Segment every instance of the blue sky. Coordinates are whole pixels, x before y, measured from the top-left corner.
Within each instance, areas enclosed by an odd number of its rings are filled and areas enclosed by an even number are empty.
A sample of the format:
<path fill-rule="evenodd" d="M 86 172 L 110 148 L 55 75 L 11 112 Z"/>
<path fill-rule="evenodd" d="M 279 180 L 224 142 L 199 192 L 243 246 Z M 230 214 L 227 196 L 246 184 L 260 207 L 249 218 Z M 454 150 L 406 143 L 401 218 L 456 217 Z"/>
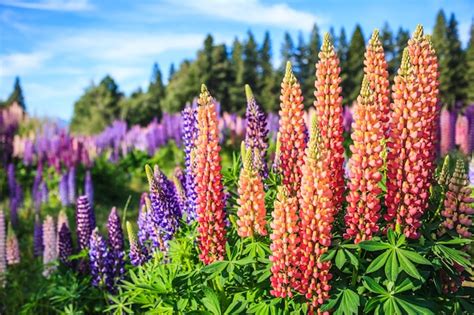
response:
<path fill-rule="evenodd" d="M 468 32 L 474 12 L 474 0 L 413 0 L 409 1 L 391 0 L 379 1 L 319 0 L 273 1 L 259 0 L 165 0 L 161 1 L 25 0 L 0 0 L 0 99 L 5 99 L 11 91 L 15 76 L 20 75 L 29 113 L 36 115 L 70 119 L 74 103 L 92 82 L 97 82 L 108 73 L 115 78 L 121 90 L 128 94 L 140 86 L 147 87 L 153 63 L 157 61 L 166 77 L 171 62 L 177 65 L 185 58 L 193 58 L 196 50 L 201 46 L 206 33 L 212 33 L 216 41 L 230 44 L 235 36 L 244 39 L 247 30 L 251 29 L 260 43 L 265 31 L 269 30 L 272 36 L 275 63 L 279 61 L 279 51 L 283 34 L 287 30 L 291 32 L 295 39 L 299 31 L 308 34 L 314 22 L 318 23 L 322 31 L 327 31 L 331 25 L 338 29 L 343 26 L 350 37 L 356 23 L 361 23 L 366 38 L 374 28 L 383 26 L 386 20 L 394 31 L 400 26 L 413 30 L 417 23 L 423 24 L 427 32 L 431 32 L 437 11 L 442 7 L 447 14 L 454 12 L 459 23 L 460 36 L 465 44 L 468 39 Z"/>

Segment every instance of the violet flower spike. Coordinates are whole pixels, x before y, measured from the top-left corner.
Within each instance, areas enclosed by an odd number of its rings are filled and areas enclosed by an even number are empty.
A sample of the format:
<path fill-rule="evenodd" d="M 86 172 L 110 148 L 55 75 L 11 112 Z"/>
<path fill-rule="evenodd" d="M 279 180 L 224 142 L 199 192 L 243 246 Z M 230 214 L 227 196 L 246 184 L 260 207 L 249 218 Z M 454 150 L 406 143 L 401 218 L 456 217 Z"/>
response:
<path fill-rule="evenodd" d="M 72 263 L 69 258 L 73 253 L 73 246 L 71 232 L 68 225 L 64 222 L 59 229 L 58 238 L 58 252 L 59 260 L 65 265 L 71 267 Z"/>
<path fill-rule="evenodd" d="M 44 267 L 43 272 L 43 276 L 48 277 L 55 270 L 55 266 L 51 263 L 58 258 L 57 249 L 57 239 L 56 228 L 54 220 L 52 216 L 48 215 L 45 220 L 43 224 L 43 244 L 44 248 L 43 255 L 43 261 Z"/>
<path fill-rule="evenodd" d="M 33 244 L 33 248 L 34 256 L 37 257 L 42 257 L 44 249 L 43 240 L 43 227 L 38 214 L 35 217 L 34 227 Z"/>
<path fill-rule="evenodd" d="M 109 242 L 110 246 L 110 252 L 112 260 L 112 273 L 114 278 L 113 281 L 115 285 L 122 277 L 125 271 L 124 266 L 124 239 L 123 232 L 119 216 L 115 207 L 113 207 L 109 215 L 107 225 Z"/>
<path fill-rule="evenodd" d="M 103 237 L 99 233 L 98 228 L 95 228 L 90 238 L 89 249 L 90 267 L 92 279 L 92 283 L 95 287 L 106 289 L 110 291 L 113 289 L 112 260 L 107 244 Z"/>

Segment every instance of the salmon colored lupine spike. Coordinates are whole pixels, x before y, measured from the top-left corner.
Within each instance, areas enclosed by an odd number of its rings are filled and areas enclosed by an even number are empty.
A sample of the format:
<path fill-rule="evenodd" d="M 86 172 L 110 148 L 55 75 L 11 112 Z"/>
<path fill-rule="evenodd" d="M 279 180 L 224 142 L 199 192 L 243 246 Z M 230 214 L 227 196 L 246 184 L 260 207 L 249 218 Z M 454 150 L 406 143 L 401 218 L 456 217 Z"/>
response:
<path fill-rule="evenodd" d="M 379 232 L 379 227 L 377 223 L 380 217 L 381 204 L 378 197 L 381 192 L 379 185 L 382 179 L 383 156 L 385 133 L 384 135 L 383 123 L 379 118 L 378 107 L 380 103 L 376 99 L 376 94 L 371 88 L 371 83 L 367 74 L 363 80 L 361 91 L 357 101 L 358 103 L 354 115 L 353 130 L 352 134 L 353 144 L 350 148 L 352 153 L 349 163 L 349 193 L 347 197 L 348 206 L 345 217 L 346 229 L 345 238 L 350 239 L 354 239 L 355 244 L 365 240 L 371 239 L 373 234 Z"/>
<path fill-rule="evenodd" d="M 331 178 L 331 184 L 334 194 L 333 198 L 336 211 L 339 211 L 342 205 L 344 190 L 344 163 L 343 132 L 344 128 L 343 124 L 341 86 L 340 69 L 339 64 L 340 62 L 328 33 L 326 32 L 319 56 L 319 60 L 316 67 L 315 95 L 316 99 L 314 103 L 319 122 L 319 128 L 322 139 L 322 150 L 327 151 L 327 157 L 329 161 L 329 167 L 330 173 L 328 177 Z"/>
<path fill-rule="evenodd" d="M 272 296 L 284 298 L 287 297 L 292 297 L 294 293 L 293 290 L 298 287 L 299 275 L 298 265 L 300 252 L 298 249 L 299 244 L 298 221 L 298 200 L 295 196 L 291 196 L 288 190 L 285 186 L 279 186 L 277 190 L 277 194 L 272 214 L 273 220 L 271 224 L 272 232 L 270 236 L 271 242 L 270 248 L 271 254 L 269 258 L 272 264 L 271 269 L 272 274 L 270 280 L 272 288 L 270 292 Z"/>
<path fill-rule="evenodd" d="M 247 150 L 244 142 L 242 142 L 241 151 L 242 162 L 243 166 L 239 177 L 238 190 L 239 197 L 237 201 L 239 206 L 237 212 L 238 218 L 237 222 L 238 228 L 238 235 L 241 237 L 252 237 L 257 234 L 262 235 L 267 235 L 265 215 L 266 215 L 265 202 L 265 193 L 262 178 L 259 172 L 255 167 L 253 161 L 255 156 L 259 156 L 258 150 L 249 148 Z"/>
<path fill-rule="evenodd" d="M 426 158 L 425 150 L 430 139 L 426 139 L 423 113 L 424 109 L 423 104 L 420 100 L 421 95 L 417 78 L 410 59 L 408 48 L 404 49 L 402 63 L 395 80 L 392 97 L 393 98 L 390 128 L 390 136 L 387 144 L 389 149 L 387 160 L 387 191 L 386 200 L 387 212 L 384 217 L 388 222 L 388 227 L 393 228 L 411 238 L 419 238 L 420 219 L 423 214 L 423 204 L 426 192 L 425 183 L 427 170 L 422 168 L 420 161 Z"/>
<path fill-rule="evenodd" d="M 381 129 L 385 137 L 388 133 L 388 128 L 390 105 L 390 99 L 389 101 L 390 94 L 388 66 L 386 61 L 383 47 L 379 37 L 379 32 L 377 28 L 373 33 L 366 48 L 364 64 L 364 72 L 369 84 L 370 89 L 373 91 L 375 105 L 374 109 L 378 119 L 381 123 Z"/>
<path fill-rule="evenodd" d="M 306 145 L 306 127 L 304 119 L 304 108 L 302 92 L 299 84 L 292 70 L 291 63 L 287 61 L 286 71 L 281 86 L 280 106 L 281 106 L 280 112 L 279 141 L 280 145 L 278 170 L 282 176 L 282 181 L 291 196 L 296 196 L 299 192 L 301 181 L 301 167 L 303 163 L 304 152 Z"/>
<path fill-rule="evenodd" d="M 329 171 L 329 163 L 327 151 L 322 149 L 323 142 L 320 134 L 316 115 L 313 115 L 312 128 L 309 142 L 305 154 L 304 164 L 302 168 L 303 175 L 302 180 L 300 204 L 300 260 L 301 279 L 299 285 L 299 290 L 310 302 L 313 308 L 317 308 L 329 298 L 329 292 L 331 288 L 329 281 L 332 277 L 330 272 L 331 261 L 321 261 L 322 255 L 327 252 L 328 248 L 331 244 L 331 232 L 335 211 L 333 203 L 333 194 Z"/>
<path fill-rule="evenodd" d="M 197 115 L 198 127 L 198 136 L 196 141 L 195 168 L 196 180 L 198 227 L 198 244 L 200 251 L 199 257 L 205 264 L 209 264 L 215 261 L 223 259 L 225 250 L 226 236 L 225 210 L 224 212 L 225 201 L 222 182 L 219 137 L 218 120 L 215 102 L 209 93 L 205 85 L 203 83 L 198 101 Z"/>

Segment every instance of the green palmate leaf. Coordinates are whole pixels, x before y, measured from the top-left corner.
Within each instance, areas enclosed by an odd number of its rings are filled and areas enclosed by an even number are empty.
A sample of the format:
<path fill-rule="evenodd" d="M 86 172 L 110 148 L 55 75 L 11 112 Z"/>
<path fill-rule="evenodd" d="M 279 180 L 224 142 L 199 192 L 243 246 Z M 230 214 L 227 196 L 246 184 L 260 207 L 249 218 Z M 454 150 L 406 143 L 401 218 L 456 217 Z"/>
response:
<path fill-rule="evenodd" d="M 388 280 L 395 282 L 397 278 L 398 274 L 398 266 L 397 255 L 395 251 L 389 251 L 389 256 L 385 265 L 385 274 Z"/>
<path fill-rule="evenodd" d="M 270 270 L 267 270 L 261 274 L 257 280 L 257 283 L 261 283 L 263 282 L 271 276 L 272 274 Z"/>
<path fill-rule="evenodd" d="M 433 252 L 437 251 L 442 253 L 443 258 L 446 258 L 457 263 L 462 266 L 466 268 L 470 267 L 469 255 L 468 254 L 455 249 L 450 248 L 444 245 L 434 245 L 433 248 Z"/>
<path fill-rule="evenodd" d="M 338 269 L 342 269 L 343 265 L 344 266 L 346 259 L 344 252 L 341 248 L 340 250 L 338 250 L 336 255 L 335 262 L 336 265 Z"/>
<path fill-rule="evenodd" d="M 370 291 L 377 294 L 384 295 L 388 294 L 389 293 L 372 278 L 370 277 L 364 276 L 363 279 L 364 280 L 363 285 Z"/>
<path fill-rule="evenodd" d="M 397 240 L 395 232 L 391 229 L 388 229 L 387 236 L 389 241 L 391 245 L 395 246 L 397 242 L 396 242 Z"/>
<path fill-rule="evenodd" d="M 387 251 L 380 255 L 371 262 L 366 271 L 366 273 L 371 273 L 376 271 L 383 267 L 389 257 L 390 251 Z"/>
<path fill-rule="evenodd" d="M 416 287 L 415 286 L 411 279 L 407 278 L 402 282 L 402 283 L 395 287 L 394 293 L 398 294 L 412 289 Z"/>
<path fill-rule="evenodd" d="M 319 309 L 324 312 L 332 310 L 334 315 L 350 315 L 358 313 L 358 309 L 360 305 L 360 299 L 358 294 L 350 289 L 345 289 L 340 291 L 336 295 Z"/>
<path fill-rule="evenodd" d="M 460 245 L 469 244 L 473 242 L 474 241 L 470 239 L 460 238 L 456 238 L 446 241 L 440 241 L 436 242 L 436 244 L 453 245 Z"/>
<path fill-rule="evenodd" d="M 348 250 L 344 249 L 345 254 L 349 257 L 351 264 L 358 269 L 359 265 L 359 261 L 355 255 Z"/>
<path fill-rule="evenodd" d="M 226 261 L 217 261 L 213 263 L 205 266 L 202 268 L 202 272 L 209 274 L 220 274 L 227 266 L 228 262 Z"/>
<path fill-rule="evenodd" d="M 334 257 L 336 255 L 337 251 L 333 249 L 332 249 L 328 251 L 322 255 L 321 262 L 327 261 L 331 261 Z"/>
<path fill-rule="evenodd" d="M 393 297 L 390 297 L 383 305 L 383 310 L 385 314 L 402 314 L 400 310 Z"/>
<path fill-rule="evenodd" d="M 426 315 L 431 315 L 435 314 L 430 308 L 420 305 L 420 303 L 407 296 L 397 296 L 396 300 L 399 305 L 410 315 L 419 315 L 417 314 Z M 432 308 L 434 308 L 434 305 L 428 305 Z"/>
<path fill-rule="evenodd" d="M 391 248 L 390 244 L 384 243 L 385 242 L 374 241 L 368 240 L 370 241 L 366 241 L 359 243 L 359 247 L 367 251 L 378 251 Z"/>
<path fill-rule="evenodd" d="M 409 251 L 404 249 L 399 249 L 399 255 L 403 255 L 407 258 L 413 262 L 417 264 L 431 265 L 431 262 L 419 254 L 413 251 Z"/>
<path fill-rule="evenodd" d="M 401 269 L 407 273 L 409 275 L 417 279 L 418 279 L 422 280 L 423 278 L 422 277 L 413 263 L 409 262 L 411 261 L 403 255 L 398 255 L 398 257 L 400 264 Z"/>
<path fill-rule="evenodd" d="M 221 313 L 221 309 L 218 297 L 216 293 L 210 288 L 208 287 L 204 287 L 203 291 L 204 291 L 205 296 L 202 300 L 203 305 L 205 306 L 208 311 L 215 315 L 220 315 Z"/>

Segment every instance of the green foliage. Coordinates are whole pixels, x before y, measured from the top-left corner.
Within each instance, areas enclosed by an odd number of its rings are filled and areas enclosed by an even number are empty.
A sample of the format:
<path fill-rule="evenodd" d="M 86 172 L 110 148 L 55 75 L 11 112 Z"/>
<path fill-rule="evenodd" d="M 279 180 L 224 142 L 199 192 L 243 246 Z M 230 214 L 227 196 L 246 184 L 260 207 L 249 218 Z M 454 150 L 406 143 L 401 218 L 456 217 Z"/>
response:
<path fill-rule="evenodd" d="M 470 29 L 470 37 L 466 54 L 466 67 L 467 65 L 466 74 L 466 78 L 467 86 L 466 85 L 467 102 L 470 104 L 474 102 L 474 23 L 472 23 Z"/>
<path fill-rule="evenodd" d="M 21 78 L 17 77 L 15 79 L 13 91 L 12 92 L 8 98 L 4 103 L 4 105 L 8 106 L 12 104 L 13 102 L 17 102 L 20 107 L 25 111 L 26 111 L 26 106 L 22 88 L 20 83 L 20 79 Z"/>
<path fill-rule="evenodd" d="M 362 30 L 360 25 L 356 25 L 356 27 L 352 36 L 347 53 L 347 63 L 346 67 L 347 71 L 347 76 L 343 82 L 343 94 L 344 100 L 344 104 L 352 104 L 356 99 L 359 93 L 359 87 L 362 81 L 363 75 L 363 66 L 365 47 L 365 40 L 363 35 Z"/>

